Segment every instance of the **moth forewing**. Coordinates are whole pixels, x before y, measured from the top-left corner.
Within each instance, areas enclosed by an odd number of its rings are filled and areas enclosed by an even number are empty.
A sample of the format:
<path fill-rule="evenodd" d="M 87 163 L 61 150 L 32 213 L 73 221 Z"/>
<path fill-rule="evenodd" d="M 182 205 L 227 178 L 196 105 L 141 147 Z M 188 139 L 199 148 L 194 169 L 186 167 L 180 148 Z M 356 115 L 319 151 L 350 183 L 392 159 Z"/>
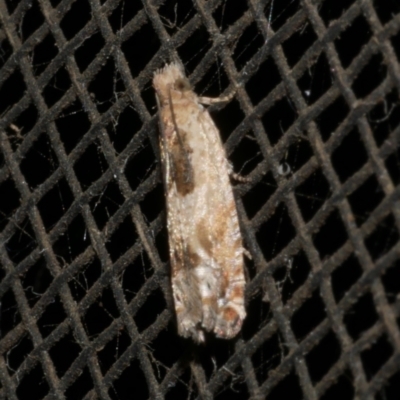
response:
<path fill-rule="evenodd" d="M 185 337 L 190 337 L 199 342 L 204 341 L 204 331 L 213 331 L 218 337 L 228 339 L 233 337 L 239 332 L 246 314 L 244 307 L 244 289 L 243 250 L 235 202 L 229 178 L 230 167 L 217 129 L 208 112 L 200 103 L 199 98 L 191 89 L 182 67 L 177 63 L 171 63 L 155 73 L 153 83 L 156 93 L 160 119 L 162 164 L 167 203 L 167 220 L 173 294 L 179 334 Z"/>

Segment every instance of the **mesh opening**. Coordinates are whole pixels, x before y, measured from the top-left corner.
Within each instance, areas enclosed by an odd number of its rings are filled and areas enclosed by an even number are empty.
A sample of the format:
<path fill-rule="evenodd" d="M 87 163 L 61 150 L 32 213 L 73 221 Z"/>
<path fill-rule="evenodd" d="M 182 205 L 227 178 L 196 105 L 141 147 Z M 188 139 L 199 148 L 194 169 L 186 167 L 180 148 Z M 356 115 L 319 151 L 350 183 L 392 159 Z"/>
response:
<path fill-rule="evenodd" d="M 92 398 L 123 399 L 160 398 L 345 399 L 398 399 L 400 392 L 400 244 L 399 240 L 400 42 L 400 6 L 395 2 L 364 0 L 232 1 L 228 0 L 152 1 L 0 0 L 0 397 L 9 399 Z M 153 72 L 175 57 L 180 57 L 198 94 L 216 97 L 239 84 L 235 98 L 227 105 L 210 108 L 234 170 L 249 178 L 249 182 L 234 185 L 243 238 L 253 260 L 246 260 L 246 307 L 248 314 L 239 337 L 228 342 L 212 338 L 200 348 L 177 335 L 170 285 L 164 194 L 161 177 L 156 102 L 151 83 Z"/>

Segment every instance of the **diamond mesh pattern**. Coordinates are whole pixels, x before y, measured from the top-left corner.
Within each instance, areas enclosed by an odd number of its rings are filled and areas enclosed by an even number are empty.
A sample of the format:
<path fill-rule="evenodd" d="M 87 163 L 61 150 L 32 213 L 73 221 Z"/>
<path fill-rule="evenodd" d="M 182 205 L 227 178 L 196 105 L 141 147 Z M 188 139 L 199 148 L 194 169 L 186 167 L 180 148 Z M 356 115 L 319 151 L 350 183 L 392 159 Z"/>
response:
<path fill-rule="evenodd" d="M 400 243 L 399 160 L 400 122 L 400 7 L 397 3 L 366 0 L 318 0 L 278 1 L 258 0 L 127 1 L 71 0 L 0 0 L 0 304 L 0 397 L 10 399 L 240 398 L 267 399 L 399 399 L 400 390 Z M 197 93 L 216 97 L 239 85 L 234 101 L 211 110 L 235 170 L 250 179 L 234 186 L 244 241 L 253 259 L 246 260 L 248 317 L 238 338 L 231 341 L 212 339 L 202 348 L 177 336 L 171 295 L 163 191 L 160 169 L 156 107 L 151 81 L 154 71 L 177 56 L 183 62 Z"/>

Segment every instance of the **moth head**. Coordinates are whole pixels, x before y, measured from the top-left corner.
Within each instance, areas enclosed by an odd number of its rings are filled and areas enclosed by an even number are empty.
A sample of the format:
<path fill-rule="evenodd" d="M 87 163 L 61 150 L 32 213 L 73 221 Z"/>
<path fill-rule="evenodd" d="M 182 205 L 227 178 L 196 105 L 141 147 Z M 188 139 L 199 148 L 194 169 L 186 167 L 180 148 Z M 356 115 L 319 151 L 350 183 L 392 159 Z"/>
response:
<path fill-rule="evenodd" d="M 187 78 L 185 77 L 180 77 L 176 79 L 173 85 L 173 89 L 179 91 L 184 92 L 189 91 L 191 90 L 191 86 Z"/>
<path fill-rule="evenodd" d="M 168 64 L 163 68 L 157 71 L 156 72 L 153 79 L 153 85 L 158 95 L 162 102 L 168 99 L 170 90 L 173 90 L 181 92 L 185 92 L 191 90 L 190 84 L 184 73 L 183 66 L 175 61 L 174 63 Z"/>

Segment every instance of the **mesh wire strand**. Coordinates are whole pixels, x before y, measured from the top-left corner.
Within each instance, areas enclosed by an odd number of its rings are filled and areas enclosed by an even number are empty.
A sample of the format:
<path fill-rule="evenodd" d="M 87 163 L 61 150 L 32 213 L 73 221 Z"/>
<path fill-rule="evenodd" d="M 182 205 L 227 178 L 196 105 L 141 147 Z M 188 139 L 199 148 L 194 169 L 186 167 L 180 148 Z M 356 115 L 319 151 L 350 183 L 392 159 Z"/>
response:
<path fill-rule="evenodd" d="M 0 359 L 0 397 L 9 399 L 116 398 L 241 398 L 372 399 L 397 399 L 400 393 L 400 328 L 399 199 L 400 83 L 400 6 L 367 0 L 274 2 L 251 0 L 240 2 L 215 0 L 186 2 L 162 1 L 10 1 L 0 0 L 0 211 L 1 318 Z M 181 59 L 197 92 L 216 97 L 238 87 L 233 102 L 211 110 L 234 168 L 249 179 L 234 186 L 243 239 L 252 259 L 246 259 L 246 306 L 248 315 L 239 338 L 226 342 L 211 338 L 203 348 L 177 336 L 171 295 L 163 187 L 161 182 L 156 107 L 151 81 L 154 71 L 175 57 Z"/>

